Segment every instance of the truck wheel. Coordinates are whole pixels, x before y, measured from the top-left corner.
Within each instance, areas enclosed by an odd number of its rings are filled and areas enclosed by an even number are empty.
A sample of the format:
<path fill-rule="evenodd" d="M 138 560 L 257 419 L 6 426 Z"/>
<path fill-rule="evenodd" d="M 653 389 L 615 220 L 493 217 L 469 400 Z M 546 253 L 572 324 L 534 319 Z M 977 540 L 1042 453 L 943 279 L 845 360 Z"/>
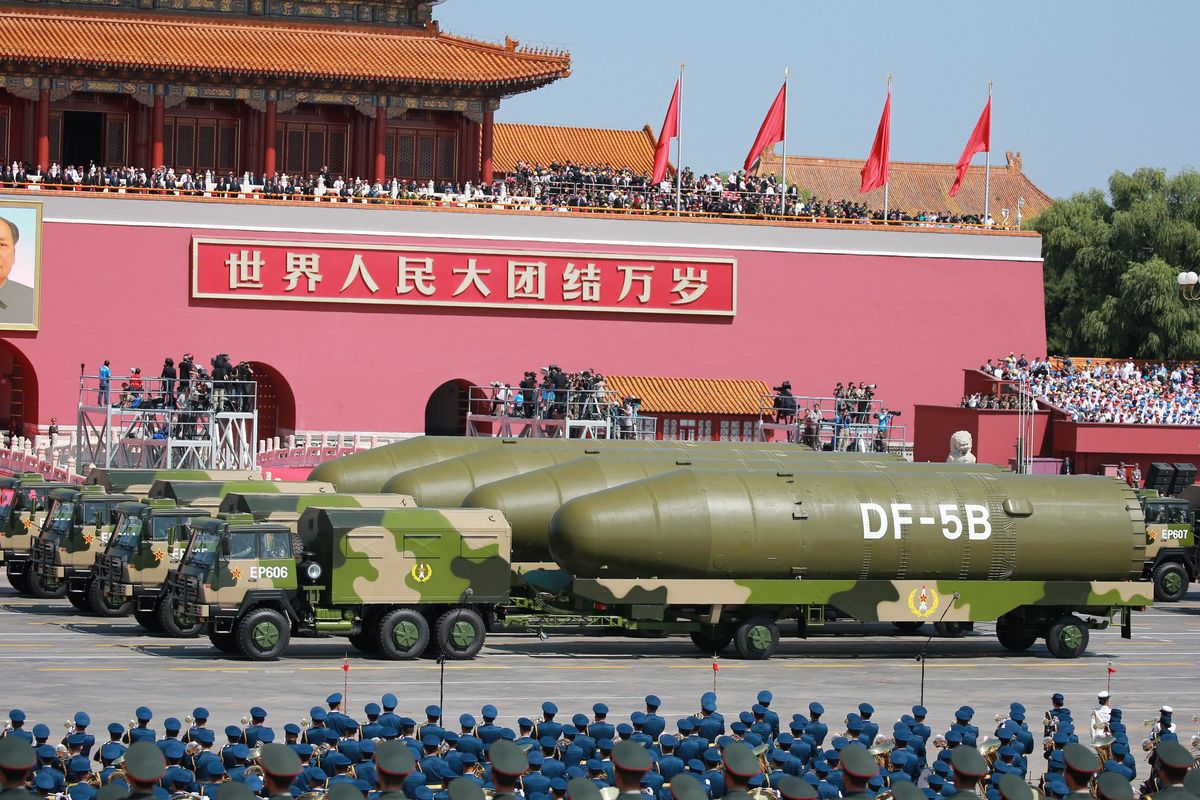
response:
<path fill-rule="evenodd" d="M 438 620 L 435 628 L 439 650 L 447 658 L 455 660 L 467 660 L 473 658 L 482 647 L 486 636 L 486 629 L 482 617 L 473 609 L 461 607 L 444 612 Z"/>
<path fill-rule="evenodd" d="M 774 621 L 765 616 L 755 616 L 746 620 L 737 628 L 734 638 L 735 649 L 741 658 L 751 660 L 760 660 L 769 658 L 778 647 L 780 635 L 778 627 Z"/>
<path fill-rule="evenodd" d="M 79 592 L 68 592 L 66 596 L 73 607 L 79 611 L 86 613 L 90 613 L 92 609 L 89 601 L 85 593 Z"/>
<path fill-rule="evenodd" d="M 147 631 L 153 633 L 161 633 L 162 631 L 157 614 L 155 610 L 145 611 L 134 610 L 133 615 L 138 624 Z"/>
<path fill-rule="evenodd" d="M 239 652 L 250 660 L 261 661 L 277 660 L 285 649 L 290 638 L 290 625 L 287 619 L 278 611 L 268 608 L 261 608 L 250 611 L 238 624 L 234 633 Z"/>
<path fill-rule="evenodd" d="M 1177 602 L 1183 599 L 1188 589 L 1188 576 L 1183 566 L 1177 562 L 1164 562 L 1154 569 L 1153 573 L 1154 597 L 1156 601 L 1167 602 Z"/>
<path fill-rule="evenodd" d="M 378 641 L 373 630 L 364 630 L 357 634 L 350 634 L 348 637 L 350 644 L 362 653 L 370 655 L 376 655 L 380 653 Z"/>
<path fill-rule="evenodd" d="M 377 639 L 379 643 L 379 650 L 385 657 L 395 660 L 410 660 L 419 656 L 429 644 L 430 634 L 428 622 L 418 611 L 410 608 L 400 608 L 384 615 L 377 631 Z"/>
<path fill-rule="evenodd" d="M 701 651 L 708 654 L 716 654 L 725 650 L 732 641 L 733 637 L 732 633 L 726 629 L 713 626 L 705 626 L 700 629 L 691 633 L 691 639 L 694 645 Z"/>
<path fill-rule="evenodd" d="M 915 632 L 923 628 L 924 622 L 919 620 L 908 620 L 906 621 L 893 621 L 892 623 L 895 628 L 902 632 L 907 633 Z"/>
<path fill-rule="evenodd" d="M 1022 618 L 1012 618 L 1007 616 L 997 619 L 996 633 L 1000 644 L 1007 649 L 1016 652 L 1021 652 L 1029 649 L 1036 641 L 1038 637 L 1037 631 L 1029 628 Z"/>
<path fill-rule="evenodd" d="M 968 622 L 964 623 L 958 622 L 937 622 L 934 627 L 937 634 L 944 638 L 960 638 L 973 628 L 973 624 Z"/>
<path fill-rule="evenodd" d="M 1046 637 L 1047 646 L 1053 656 L 1065 659 L 1079 657 L 1086 650 L 1089 639 L 1088 627 L 1075 615 L 1067 614 L 1060 617 L 1051 625 Z"/>
<path fill-rule="evenodd" d="M 90 609 L 99 616 L 110 617 L 127 616 L 132 610 L 133 605 L 132 600 L 122 601 L 114 605 L 103 590 L 103 585 L 100 580 L 93 579 L 89 582 L 86 593 Z"/>
<path fill-rule="evenodd" d="M 231 633 L 209 633 L 209 640 L 216 649 L 225 654 L 236 655 L 240 653 L 237 643 L 235 634 Z"/>
<path fill-rule="evenodd" d="M 67 593 L 67 585 L 65 580 L 57 583 L 49 583 L 39 574 L 33 571 L 31 567 L 27 569 L 29 576 L 28 581 L 30 593 L 37 598 L 46 599 L 55 599 L 64 597 Z"/>
<path fill-rule="evenodd" d="M 191 622 L 181 618 L 175 613 L 175 605 L 171 596 L 165 595 L 158 601 L 156 613 L 161 629 L 170 636 L 177 638 L 194 638 L 199 634 L 203 626 L 199 621 Z"/>
<path fill-rule="evenodd" d="M 30 594 L 29 576 L 31 572 L 27 569 L 10 563 L 6 563 L 6 575 L 11 586 L 20 594 L 26 595 Z"/>

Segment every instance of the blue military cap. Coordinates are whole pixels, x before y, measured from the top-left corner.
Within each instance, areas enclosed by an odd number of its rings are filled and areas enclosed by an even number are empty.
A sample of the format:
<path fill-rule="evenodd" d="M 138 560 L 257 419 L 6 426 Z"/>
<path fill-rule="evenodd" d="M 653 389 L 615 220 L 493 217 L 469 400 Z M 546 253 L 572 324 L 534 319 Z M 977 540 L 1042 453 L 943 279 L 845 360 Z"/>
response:
<path fill-rule="evenodd" d="M 319 707 L 313 707 L 310 711 L 310 717 L 314 723 L 319 721 L 324 722 L 328 716 L 327 712 L 323 709 Z"/>
<path fill-rule="evenodd" d="M 1065 700 L 1064 696 L 1060 693 L 1054 693 L 1051 698 L 1052 702 L 1057 703 L 1063 703 Z"/>
<path fill-rule="evenodd" d="M 376 743 L 371 739 L 365 739 L 357 742 L 359 750 L 361 756 L 365 759 L 374 754 L 376 750 Z"/>
<path fill-rule="evenodd" d="M 706 749 L 702 755 L 702 760 L 708 764 L 716 764 L 721 763 L 721 757 L 717 748 L 710 748 Z"/>
<path fill-rule="evenodd" d="M 691 718 L 682 718 L 677 723 L 677 729 L 681 732 L 685 733 L 690 732 L 695 729 L 695 725 Z"/>
<path fill-rule="evenodd" d="M 599 715 L 607 715 L 609 712 L 608 706 L 603 703 L 596 703 L 593 707 L 593 713 Z"/>
<path fill-rule="evenodd" d="M 260 707 L 256 706 L 250 709 L 250 716 L 255 719 L 264 719 L 268 716 L 266 710 Z"/>
<path fill-rule="evenodd" d="M 250 749 L 244 744 L 236 744 L 229 747 L 228 751 L 234 759 L 244 760 L 249 758 L 250 754 Z"/>
<path fill-rule="evenodd" d="M 547 701 L 542 703 L 541 709 L 544 714 L 550 715 L 554 715 L 558 713 L 558 707 L 553 702 Z"/>
<path fill-rule="evenodd" d="M 972 719 L 975 713 L 973 708 L 964 705 L 955 712 L 955 716 L 956 720 L 966 720 L 968 721 Z"/>
<path fill-rule="evenodd" d="M 593 758 L 586 761 L 586 768 L 590 771 L 596 771 L 601 772 L 605 771 L 604 763 L 597 759 Z"/>
<path fill-rule="evenodd" d="M 585 769 L 577 764 L 573 764 L 567 768 L 566 774 L 568 778 L 579 778 L 586 777 L 587 774 Z"/>
<path fill-rule="evenodd" d="M 335 692 L 327 696 L 325 703 L 329 705 L 333 705 L 340 704 L 343 700 L 343 694 Z"/>
<path fill-rule="evenodd" d="M 258 731 L 257 737 L 258 739 L 258 744 L 269 744 L 275 742 L 275 734 L 272 729 L 264 727 Z"/>
<path fill-rule="evenodd" d="M 661 702 L 660 698 L 652 694 L 645 696 L 644 701 L 646 706 L 653 709 L 657 709 L 661 706 Z"/>
<path fill-rule="evenodd" d="M 670 734 L 662 734 L 659 739 L 660 746 L 671 748 L 677 747 L 680 741 L 674 736 Z"/>
<path fill-rule="evenodd" d="M 193 710 L 192 715 L 193 719 L 197 721 L 206 720 L 209 718 L 209 711 L 203 707 L 197 707 Z"/>
<path fill-rule="evenodd" d="M 720 748 L 724 748 L 732 744 L 735 740 L 731 736 L 727 735 L 722 735 L 717 738 L 715 744 Z"/>
<path fill-rule="evenodd" d="M 168 759 L 182 759 L 185 754 L 185 747 L 182 742 L 175 740 L 170 740 L 163 747 L 164 756 Z"/>
<path fill-rule="evenodd" d="M 377 716 L 383 711 L 378 704 L 372 702 L 364 705 L 364 713 L 368 716 Z"/>
<path fill-rule="evenodd" d="M 118 743 L 110 742 L 103 745 L 100 749 L 101 760 L 112 761 L 120 757 L 125 750 L 123 746 Z"/>
<path fill-rule="evenodd" d="M 687 763 L 687 769 L 696 773 L 701 773 L 705 771 L 704 762 L 698 758 L 692 758 Z"/>
<path fill-rule="evenodd" d="M 79 732 L 76 732 L 66 737 L 66 744 L 69 746 L 83 746 L 87 741 L 87 734 Z"/>
<path fill-rule="evenodd" d="M 565 792 L 567 788 L 567 780 L 562 777 L 556 777 L 551 779 L 550 783 L 552 791 Z"/>
<path fill-rule="evenodd" d="M 182 723 L 177 718 L 169 717 L 164 720 L 164 730 L 168 732 L 179 732 L 182 727 Z"/>
<path fill-rule="evenodd" d="M 744 722 L 740 721 L 732 723 L 730 727 L 734 734 L 739 736 L 743 736 L 749 728 Z M 727 738 L 726 736 L 721 738 Z"/>
<path fill-rule="evenodd" d="M 874 713 L 874 708 L 868 703 L 863 702 L 858 707 L 859 713 L 864 716 L 868 716 Z"/>
<path fill-rule="evenodd" d="M 757 695 L 757 700 L 760 704 L 767 705 L 773 700 L 773 696 L 771 692 L 767 690 L 762 690 Z"/>
<path fill-rule="evenodd" d="M 765 714 L 766 710 L 766 707 L 758 703 L 752 705 L 751 711 L 753 715 L 761 716 Z"/>
<path fill-rule="evenodd" d="M 914 705 L 911 710 L 914 717 L 924 717 L 928 715 L 928 710 L 922 705 Z"/>
<path fill-rule="evenodd" d="M 932 766 L 932 769 L 935 774 L 945 779 L 950 773 L 950 765 L 944 761 L 939 760 L 934 762 Z"/>
<path fill-rule="evenodd" d="M 517 721 L 519 727 L 524 728 L 532 728 L 533 724 L 532 720 L 526 717 L 520 717 Z"/>
<path fill-rule="evenodd" d="M 839 797 L 839 792 L 837 788 L 828 783 L 822 782 L 817 788 L 821 800 L 834 800 Z"/>
<path fill-rule="evenodd" d="M 236 725 L 230 725 L 225 727 L 224 734 L 231 739 L 241 738 L 242 734 L 242 730 Z"/>
<path fill-rule="evenodd" d="M 607 753 L 613 750 L 614 742 L 610 739 L 604 738 L 597 741 L 596 744 L 597 748 L 602 752 Z"/>
<path fill-rule="evenodd" d="M 830 742 L 834 751 L 839 751 L 847 745 L 851 741 L 847 738 L 842 736 L 833 736 Z"/>
<path fill-rule="evenodd" d="M 215 732 L 207 728 L 199 728 L 192 735 L 193 739 L 202 744 L 206 744 L 211 745 L 215 743 Z"/>
<path fill-rule="evenodd" d="M 465 714 L 460 715 L 459 720 L 460 726 L 466 728 L 473 728 L 476 724 L 476 720 L 472 715 L 464 713 Z"/>
<path fill-rule="evenodd" d="M 946 735 L 947 742 L 953 744 L 961 744 L 963 741 L 963 736 L 961 732 L 956 730 L 951 730 Z"/>
<path fill-rule="evenodd" d="M 1114 708 L 1111 710 L 1110 717 L 1112 719 L 1121 719 L 1123 715 L 1122 709 L 1118 708 Z"/>
<path fill-rule="evenodd" d="M 645 724 L 646 718 L 646 713 L 639 711 L 634 711 L 631 715 L 631 722 L 636 726 Z"/>
<path fill-rule="evenodd" d="M 538 750 L 531 750 L 527 755 L 527 759 L 531 767 L 539 767 L 543 765 L 545 761 L 545 756 Z"/>
<path fill-rule="evenodd" d="M 906 743 L 911 740 L 912 736 L 911 730 L 903 724 L 898 723 L 894 726 L 893 733 L 894 740 L 897 744 Z"/>
<path fill-rule="evenodd" d="M 297 754 L 305 761 L 309 760 L 312 756 L 315 748 L 310 744 L 297 744 L 295 747 Z"/>
<path fill-rule="evenodd" d="M 26 721 L 26 713 L 19 709 L 12 709 L 9 713 L 9 718 L 14 723 Z"/>
<path fill-rule="evenodd" d="M 1065 733 L 1069 736 L 1074 733 L 1075 727 L 1073 723 L 1069 722 L 1061 722 L 1058 727 L 1058 730 Z"/>
<path fill-rule="evenodd" d="M 135 717 L 140 722 L 149 722 L 153 716 L 152 712 L 147 706 L 139 706 L 135 711 Z"/>
<path fill-rule="evenodd" d="M 114 722 L 107 725 L 107 730 L 110 735 L 118 735 L 123 733 L 125 729 L 120 723 Z"/>
<path fill-rule="evenodd" d="M 390 710 L 395 708 L 398 704 L 398 699 L 393 693 L 385 693 L 381 698 L 381 704 L 384 709 Z"/>
<path fill-rule="evenodd" d="M 1066 745 L 1069 741 L 1069 735 L 1061 730 L 1054 734 L 1053 741 L 1054 745 Z"/>
<path fill-rule="evenodd" d="M 738 718 L 741 722 L 745 723 L 748 726 L 753 724 L 755 720 L 754 714 L 748 711 L 743 711 L 739 713 Z"/>
<path fill-rule="evenodd" d="M 1011 720 L 1018 723 L 1025 721 L 1025 714 L 1024 710 L 1012 710 L 1009 715 Z"/>
<path fill-rule="evenodd" d="M 510 741 L 514 741 L 517 737 L 515 732 L 510 728 L 501 728 L 500 733 L 500 738 L 506 740 Z"/>
<path fill-rule="evenodd" d="M 337 750 L 351 760 L 352 763 L 359 760 L 361 756 L 361 750 L 358 740 L 343 740 L 337 745 Z"/>
<path fill-rule="evenodd" d="M 88 727 L 91 723 L 91 718 L 86 712 L 80 711 L 75 713 L 74 718 L 74 722 L 77 727 Z"/>
<path fill-rule="evenodd" d="M 1009 745 L 1004 745 L 999 748 L 998 753 L 1001 758 L 1013 758 L 1016 754 L 1014 748 Z"/>
<path fill-rule="evenodd" d="M 214 781 L 227 774 L 225 767 L 220 759 L 213 758 L 200 761 L 197 766 L 198 778 L 202 776 L 209 781 Z"/>
<path fill-rule="evenodd" d="M 428 718 L 435 719 L 440 719 L 442 715 L 442 711 L 440 707 L 436 705 L 430 705 L 425 708 L 425 713 Z"/>
<path fill-rule="evenodd" d="M 1051 769 L 1065 769 L 1065 759 L 1062 750 L 1052 750 L 1048 760 L 1048 764 Z"/>
<path fill-rule="evenodd" d="M 1112 746 L 1112 753 L 1116 756 L 1123 757 L 1129 754 L 1129 747 L 1127 743 L 1121 741 L 1117 741 Z"/>
<path fill-rule="evenodd" d="M 299 735 L 301 733 L 301 729 L 298 724 L 292 723 L 286 723 L 283 727 L 285 734 Z"/>
<path fill-rule="evenodd" d="M 633 727 L 628 723 L 620 723 L 615 727 L 619 736 L 626 737 L 633 735 Z"/>
<path fill-rule="evenodd" d="M 716 709 L 716 702 L 715 698 L 707 697 L 702 698 L 700 705 L 702 710 L 706 712 L 714 712 Z"/>
<path fill-rule="evenodd" d="M 85 756 L 80 755 L 72 758 L 67 762 L 67 771 L 71 773 L 89 773 L 91 768 L 89 761 Z"/>
<path fill-rule="evenodd" d="M 556 739 L 549 736 L 543 736 L 539 738 L 538 745 L 543 748 L 548 749 L 553 749 L 556 745 Z"/>
<path fill-rule="evenodd" d="M 430 733 L 426 733 L 421 737 L 421 742 L 424 747 L 438 747 L 442 740 L 436 734 Z"/>
<path fill-rule="evenodd" d="M 481 708 L 481 715 L 484 720 L 494 720 L 498 715 L 498 710 L 494 705 L 486 704 Z"/>
<path fill-rule="evenodd" d="M 49 770 L 39 770 L 34 777 L 34 787 L 39 790 L 45 792 L 49 792 L 55 788 L 55 778 Z"/>
<path fill-rule="evenodd" d="M 588 724 L 588 720 L 587 716 L 581 713 L 576 713 L 571 718 L 571 723 L 577 727 L 583 727 Z"/>
<path fill-rule="evenodd" d="M 810 714 L 820 715 L 824 713 L 824 707 L 819 703 L 814 701 L 809 704 L 808 708 Z"/>
<path fill-rule="evenodd" d="M 791 734 L 783 731 L 776 739 L 777 746 L 786 749 L 790 748 L 795 741 L 795 737 Z"/>
<path fill-rule="evenodd" d="M 50 730 L 48 726 L 42 723 L 39 723 L 33 726 L 32 733 L 35 739 L 48 739 L 50 734 Z"/>
<path fill-rule="evenodd" d="M 54 746 L 48 744 L 44 744 L 35 748 L 35 754 L 38 759 L 51 759 L 55 758 L 57 753 Z"/>
<path fill-rule="evenodd" d="M 940 775 L 935 774 L 928 777 L 928 785 L 937 791 L 944 785 L 945 779 Z"/>

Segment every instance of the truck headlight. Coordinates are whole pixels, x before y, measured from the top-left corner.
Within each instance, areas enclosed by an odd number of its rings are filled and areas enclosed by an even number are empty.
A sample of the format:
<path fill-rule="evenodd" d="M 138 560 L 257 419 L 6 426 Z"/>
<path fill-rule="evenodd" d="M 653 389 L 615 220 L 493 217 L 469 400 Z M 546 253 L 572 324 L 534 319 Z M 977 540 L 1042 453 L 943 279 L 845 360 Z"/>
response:
<path fill-rule="evenodd" d="M 320 564 L 314 562 L 308 564 L 305 570 L 306 577 L 310 581 L 315 582 L 321 578 L 323 571 Z"/>

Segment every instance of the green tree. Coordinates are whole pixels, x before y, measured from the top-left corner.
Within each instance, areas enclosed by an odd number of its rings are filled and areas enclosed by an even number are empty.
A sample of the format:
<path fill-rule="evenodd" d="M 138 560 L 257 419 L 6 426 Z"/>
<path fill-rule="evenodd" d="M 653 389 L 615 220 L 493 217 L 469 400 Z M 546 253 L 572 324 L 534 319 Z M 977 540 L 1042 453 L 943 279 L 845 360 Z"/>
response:
<path fill-rule="evenodd" d="M 1128 174 L 1117 171 L 1110 177 L 1107 197 L 1099 188 L 1055 202 L 1028 225 L 1043 236 L 1048 351 L 1066 355 L 1159 358 L 1195 358 L 1200 356 L 1200 303 L 1183 300 L 1176 281 L 1178 272 L 1200 271 L 1200 173 L 1188 169 L 1169 179 L 1163 170 L 1144 168 Z"/>

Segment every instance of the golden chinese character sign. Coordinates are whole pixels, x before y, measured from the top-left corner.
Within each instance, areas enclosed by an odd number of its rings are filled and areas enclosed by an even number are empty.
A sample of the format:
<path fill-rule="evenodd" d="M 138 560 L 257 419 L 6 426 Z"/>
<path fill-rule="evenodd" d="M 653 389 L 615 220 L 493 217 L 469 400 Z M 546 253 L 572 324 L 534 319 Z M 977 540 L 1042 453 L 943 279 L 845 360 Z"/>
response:
<path fill-rule="evenodd" d="M 192 246 L 192 298 L 217 299 L 505 308 L 734 316 L 736 309 L 736 263 L 735 259 L 582 252 L 468 249 L 382 245 L 195 238 Z"/>
<path fill-rule="evenodd" d="M 42 207 L 41 202 L 3 201 L 0 205 L 0 330 L 37 330 L 39 322 L 40 266 Z"/>

